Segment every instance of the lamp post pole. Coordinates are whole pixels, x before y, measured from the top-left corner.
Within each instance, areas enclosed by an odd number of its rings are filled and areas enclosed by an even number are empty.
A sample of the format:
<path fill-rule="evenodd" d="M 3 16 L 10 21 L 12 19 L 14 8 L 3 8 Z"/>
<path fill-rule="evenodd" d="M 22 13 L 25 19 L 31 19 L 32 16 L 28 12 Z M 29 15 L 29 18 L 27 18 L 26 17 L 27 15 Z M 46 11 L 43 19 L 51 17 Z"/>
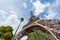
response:
<path fill-rule="evenodd" d="M 18 30 L 21 24 L 22 21 L 23 23 L 24 19 L 23 18 L 19 19 L 21 20 L 16 30 L 14 35 L 13 34 L 12 40 L 14 40 L 14 37 L 15 37 Z"/>

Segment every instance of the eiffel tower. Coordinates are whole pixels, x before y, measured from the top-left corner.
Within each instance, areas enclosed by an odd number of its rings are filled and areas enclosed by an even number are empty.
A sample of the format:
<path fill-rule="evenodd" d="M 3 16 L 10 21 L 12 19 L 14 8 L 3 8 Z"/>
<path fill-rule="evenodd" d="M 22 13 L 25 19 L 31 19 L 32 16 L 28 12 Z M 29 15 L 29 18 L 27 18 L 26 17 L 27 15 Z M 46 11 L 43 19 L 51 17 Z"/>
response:
<path fill-rule="evenodd" d="M 21 40 L 21 38 L 27 35 L 28 37 L 28 33 L 33 32 L 36 30 L 42 30 L 44 32 L 49 34 L 57 39 L 57 40 L 60 39 L 60 31 L 59 33 L 60 29 L 60 19 L 58 19 L 54 20 L 56 19 L 51 20 L 53 19 L 45 20 L 41 20 L 38 16 L 38 18 L 34 16 L 33 12 L 31 10 L 31 16 L 30 14 L 29 22 L 25 25 L 23 27 L 21 31 L 17 33 L 19 34 L 16 35 L 16 39 L 14 40 Z"/>

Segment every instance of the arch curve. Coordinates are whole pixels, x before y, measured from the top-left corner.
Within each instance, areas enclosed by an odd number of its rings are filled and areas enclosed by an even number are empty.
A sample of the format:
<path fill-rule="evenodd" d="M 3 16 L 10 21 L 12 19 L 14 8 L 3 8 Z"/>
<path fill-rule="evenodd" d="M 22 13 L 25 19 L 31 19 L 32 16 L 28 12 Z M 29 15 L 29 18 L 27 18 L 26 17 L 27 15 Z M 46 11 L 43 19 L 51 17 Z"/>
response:
<path fill-rule="evenodd" d="M 33 32 L 36 30 L 40 30 L 47 33 L 51 34 L 53 36 L 51 32 L 52 31 L 49 31 L 45 26 L 38 24 L 39 25 L 34 24 L 36 25 L 31 25 L 22 29 L 21 32 L 18 33 L 16 37 L 17 37 L 17 40 L 19 40 L 24 36 L 28 35 L 28 33 Z"/>

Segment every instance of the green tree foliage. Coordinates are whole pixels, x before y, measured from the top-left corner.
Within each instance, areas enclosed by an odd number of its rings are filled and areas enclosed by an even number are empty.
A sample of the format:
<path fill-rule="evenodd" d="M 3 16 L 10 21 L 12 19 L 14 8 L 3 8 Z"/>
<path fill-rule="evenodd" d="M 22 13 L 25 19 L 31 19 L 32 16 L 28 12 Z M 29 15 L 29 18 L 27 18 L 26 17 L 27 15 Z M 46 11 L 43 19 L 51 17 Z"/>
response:
<path fill-rule="evenodd" d="M 12 31 L 13 31 L 12 27 L 10 26 L 0 26 L 0 39 L 8 40 L 12 40 L 11 39 L 13 35 Z"/>
<path fill-rule="evenodd" d="M 0 40 L 5 40 L 1 38 L 0 38 Z"/>
<path fill-rule="evenodd" d="M 28 39 L 26 40 L 57 40 L 55 38 L 48 34 L 41 31 L 41 30 L 37 30 L 28 34 Z"/>

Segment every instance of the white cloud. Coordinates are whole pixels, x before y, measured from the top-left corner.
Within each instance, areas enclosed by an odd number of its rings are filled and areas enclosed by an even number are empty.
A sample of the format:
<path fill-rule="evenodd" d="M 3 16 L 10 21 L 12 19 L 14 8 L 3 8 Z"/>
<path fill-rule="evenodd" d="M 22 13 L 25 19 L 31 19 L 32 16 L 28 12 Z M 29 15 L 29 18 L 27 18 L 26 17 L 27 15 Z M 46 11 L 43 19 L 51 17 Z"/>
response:
<path fill-rule="evenodd" d="M 0 10 L 0 17 L 1 15 L 4 19 L 6 16 L 4 16 L 8 13 L 7 12 L 3 10 Z"/>
<path fill-rule="evenodd" d="M 9 25 L 13 27 L 14 31 L 12 32 L 14 33 L 19 23 L 19 21 L 17 15 L 11 14 L 10 16 L 9 14 L 9 18 L 8 16 L 5 21 L 5 25 Z"/>
<path fill-rule="evenodd" d="M 23 4 L 24 8 L 27 8 L 27 4 L 24 2 Z"/>
<path fill-rule="evenodd" d="M 31 4 L 33 1 L 34 0 L 30 0 Z"/>
<path fill-rule="evenodd" d="M 43 15 L 47 18 L 45 19 L 53 19 L 56 15 L 57 14 L 53 11 L 51 10 L 53 9 L 49 9 L 47 17 L 46 15 Z"/>
<path fill-rule="evenodd" d="M 17 22 L 18 22 L 17 16 L 13 14 L 10 14 L 9 17 L 6 18 L 7 25 L 8 24 L 13 24 Z"/>
<path fill-rule="evenodd" d="M 23 17 L 23 14 L 21 13 L 21 9 L 18 8 L 22 6 L 19 6 L 23 4 L 19 2 L 22 2 L 18 0 L 0 0 L 0 20 L 1 18 L 0 22 L 0 26 L 3 25 L 8 25 L 12 26 L 14 30 L 13 29 L 13 33 L 14 33 L 18 25 L 20 20 L 17 20 L 22 17 Z M 20 29 L 22 27 L 21 25 Z M 18 3 L 17 4 L 17 2 L 18 2 Z M 17 5 L 18 5 L 18 6 L 17 7 Z M 4 10 L 1 10 L 2 9 Z"/>
<path fill-rule="evenodd" d="M 18 20 L 18 16 L 16 12 L 14 11 L 9 11 L 9 13 L 10 13 L 8 17 L 5 17 L 5 20 L 1 21 L 0 19 L 0 26 L 4 25 L 5 26 L 12 26 L 13 30 L 13 32 L 14 34 L 19 24 L 20 20 Z M 27 21 L 25 19 L 24 22 L 21 24 L 19 29 L 18 32 L 21 31 L 23 25 L 27 23 Z M 7 13 L 7 12 L 3 10 L 0 12 L 3 12 L 3 14 L 8 14 Z M 7 15 L 5 15 L 5 16 L 6 16 Z"/>
<path fill-rule="evenodd" d="M 44 11 L 44 9 L 49 5 L 47 4 L 43 4 L 38 0 L 32 3 L 33 5 L 34 10 L 35 8 L 35 15 L 39 15 L 40 13 Z"/>
<path fill-rule="evenodd" d="M 48 8 L 48 12 L 47 10 L 48 15 L 44 15 L 45 17 L 45 19 L 52 19 L 57 15 L 54 9 L 53 10 L 53 6 L 50 5 Z"/>
<path fill-rule="evenodd" d="M 12 26 L 13 28 L 14 29 L 13 34 L 15 31 L 19 23 L 18 16 L 16 14 L 14 14 L 15 12 L 14 11 L 10 11 L 11 14 L 8 17 L 5 17 L 5 20 L 4 21 L 0 21 L 0 26 L 4 25 L 4 26 L 7 26 L 8 25 Z M 6 14 L 7 12 L 3 10 L 0 10 L 0 14 L 2 14 L 4 16 L 4 14 Z M 7 16 L 5 15 L 5 16 Z"/>
<path fill-rule="evenodd" d="M 15 33 L 15 31 L 19 23 L 19 20 L 18 19 L 19 18 L 22 17 L 23 14 L 21 13 L 21 9 L 19 7 L 22 7 L 20 5 L 22 5 L 22 3 L 20 3 L 21 2 L 21 0 L 19 1 L 19 0 L 0 0 L 0 27 L 1 25 L 9 25 L 13 27 Z M 3 9 L 2 11 L 1 9 Z M 17 3 L 17 2 L 19 2 Z M 18 5 L 18 6 L 17 6 Z M 19 16 L 19 17 L 18 17 Z"/>
<path fill-rule="evenodd" d="M 45 17 L 45 19 L 52 19 L 56 17 L 58 16 L 56 15 L 60 15 L 59 13 L 60 13 L 59 11 L 60 7 L 58 10 L 58 8 L 60 5 L 60 0 L 57 0 L 55 1 L 51 4 L 47 2 L 48 3 L 43 4 L 38 0 L 32 3 L 33 5 L 34 10 L 35 8 L 35 15 L 37 16 L 41 14 L 45 9 L 45 8 L 49 8 L 48 9 L 47 13 L 48 11 L 48 15 L 44 15 Z"/>
<path fill-rule="evenodd" d="M 60 8 L 58 9 L 58 8 L 60 5 L 60 4 L 59 0 L 56 0 L 54 3 L 49 5 L 48 8 L 48 12 L 47 10 L 48 14 L 49 15 L 43 15 L 47 18 L 45 19 L 54 19 L 52 18 L 56 19 L 57 15 L 60 15 L 58 10 L 60 9 Z"/>
<path fill-rule="evenodd" d="M 60 5 L 60 0 L 57 0 L 55 1 L 56 5 Z"/>
<path fill-rule="evenodd" d="M 22 3 L 21 2 L 23 1 L 19 0 L 21 1 L 17 0 L 0 0 L 0 9 L 6 10 L 8 12 L 14 10 L 12 11 L 15 11 L 19 16 L 19 13 L 21 17 L 22 16 L 21 11 L 22 10 L 18 7 L 22 7 Z M 8 14 L 9 14 L 10 13 L 8 13 Z"/>
<path fill-rule="evenodd" d="M 16 12 L 14 11 L 10 11 L 11 14 L 16 14 Z"/>

